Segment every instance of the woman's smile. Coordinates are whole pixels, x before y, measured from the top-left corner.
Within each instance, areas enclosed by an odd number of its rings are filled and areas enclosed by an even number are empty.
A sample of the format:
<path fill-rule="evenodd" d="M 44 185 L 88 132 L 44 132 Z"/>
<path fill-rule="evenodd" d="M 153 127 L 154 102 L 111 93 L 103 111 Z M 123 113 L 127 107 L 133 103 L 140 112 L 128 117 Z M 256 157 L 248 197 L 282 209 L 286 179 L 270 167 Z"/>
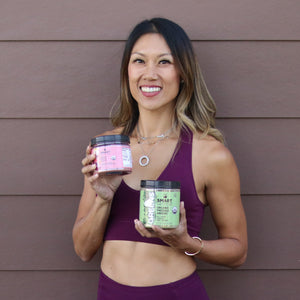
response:
<path fill-rule="evenodd" d="M 141 85 L 140 89 L 142 93 L 145 97 L 153 97 L 159 94 L 162 89 L 161 87 L 157 86 L 144 86 L 146 85 L 142 86 Z"/>

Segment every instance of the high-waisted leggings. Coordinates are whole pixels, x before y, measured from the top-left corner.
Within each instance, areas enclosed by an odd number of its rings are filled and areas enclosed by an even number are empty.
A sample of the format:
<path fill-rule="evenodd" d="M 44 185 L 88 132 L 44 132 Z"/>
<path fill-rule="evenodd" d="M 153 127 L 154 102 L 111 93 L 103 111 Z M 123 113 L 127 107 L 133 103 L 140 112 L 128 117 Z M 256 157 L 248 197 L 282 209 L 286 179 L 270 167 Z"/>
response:
<path fill-rule="evenodd" d="M 172 282 L 168 284 L 159 285 L 155 286 L 139 287 L 129 286 L 118 283 L 108 277 L 102 272 L 100 274 L 98 290 L 98 295 L 97 300 L 209 300 L 208 296 L 202 283 L 196 271 L 187 277 L 178 281 Z"/>

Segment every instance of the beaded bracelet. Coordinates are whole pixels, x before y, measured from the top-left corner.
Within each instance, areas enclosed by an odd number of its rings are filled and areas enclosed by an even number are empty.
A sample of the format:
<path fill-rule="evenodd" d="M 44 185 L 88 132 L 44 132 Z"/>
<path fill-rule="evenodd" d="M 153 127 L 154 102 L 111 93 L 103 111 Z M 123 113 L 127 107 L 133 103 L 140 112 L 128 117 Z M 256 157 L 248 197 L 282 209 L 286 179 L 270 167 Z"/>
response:
<path fill-rule="evenodd" d="M 194 256 L 200 253 L 202 250 L 204 246 L 204 243 L 200 237 L 195 236 L 191 238 L 196 239 L 198 239 L 201 243 L 200 249 L 196 252 L 194 253 L 188 253 L 186 250 L 185 253 L 186 255 L 190 256 Z"/>

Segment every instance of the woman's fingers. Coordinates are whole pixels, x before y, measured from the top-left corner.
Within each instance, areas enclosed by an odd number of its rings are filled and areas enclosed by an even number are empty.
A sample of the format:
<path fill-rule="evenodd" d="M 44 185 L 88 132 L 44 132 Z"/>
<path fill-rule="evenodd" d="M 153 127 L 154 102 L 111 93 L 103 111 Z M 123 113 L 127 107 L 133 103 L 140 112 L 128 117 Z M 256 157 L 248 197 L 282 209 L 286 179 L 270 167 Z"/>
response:
<path fill-rule="evenodd" d="M 89 144 L 86 149 L 86 155 L 87 157 L 90 153 L 91 155 L 92 148 L 90 144 Z"/>
<path fill-rule="evenodd" d="M 94 173 L 94 174 L 89 176 L 88 179 L 91 184 L 97 180 L 99 176 L 99 174 L 98 173 Z"/>
<path fill-rule="evenodd" d="M 81 164 L 82 162 L 83 167 L 81 170 L 82 173 L 87 176 L 90 177 L 93 175 L 95 175 L 94 172 L 96 168 L 96 164 L 93 163 L 96 157 L 95 154 L 91 154 L 91 149 L 90 145 L 89 145 L 86 150 L 86 157 L 83 158 Z"/>
<path fill-rule="evenodd" d="M 92 149 L 90 145 L 88 145 L 86 149 L 86 155 L 82 160 L 82 162 L 81 162 L 83 166 L 89 165 L 90 164 L 94 161 L 96 157 L 94 153 L 93 155 L 91 152 Z"/>
<path fill-rule="evenodd" d="M 134 220 L 135 228 L 138 232 L 139 232 L 141 236 L 149 238 L 154 237 L 155 237 L 155 234 L 151 233 L 150 231 L 145 228 L 142 222 L 136 219 Z"/>
<path fill-rule="evenodd" d="M 95 154 L 88 154 L 84 159 L 83 157 L 82 164 L 84 166 L 90 164 L 94 161 L 96 157 Z"/>
<path fill-rule="evenodd" d="M 96 165 L 94 164 L 90 164 L 92 165 L 87 165 L 82 168 L 81 171 L 84 175 L 92 175 L 94 172 L 96 168 Z"/>
<path fill-rule="evenodd" d="M 186 211 L 184 207 L 184 203 L 182 200 L 180 203 L 180 224 L 178 225 L 181 225 L 185 227 L 187 226 L 186 215 Z"/>

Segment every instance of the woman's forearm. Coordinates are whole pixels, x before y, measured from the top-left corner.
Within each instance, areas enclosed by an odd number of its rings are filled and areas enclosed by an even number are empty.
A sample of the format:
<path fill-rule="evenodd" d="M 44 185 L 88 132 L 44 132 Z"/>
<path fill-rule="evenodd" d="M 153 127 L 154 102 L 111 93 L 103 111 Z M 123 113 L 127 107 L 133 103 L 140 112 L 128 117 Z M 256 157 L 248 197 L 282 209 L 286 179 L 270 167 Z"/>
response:
<path fill-rule="evenodd" d="M 220 265 L 232 268 L 238 267 L 244 263 L 246 259 L 247 255 L 247 245 L 246 243 L 234 238 L 223 238 L 216 240 L 204 240 L 200 241 L 196 239 L 191 239 L 189 242 L 189 247 L 185 248 L 185 252 L 190 253 L 196 253 L 200 249 L 201 249 L 200 253 L 196 254 L 195 257 L 208 263 Z"/>
<path fill-rule="evenodd" d="M 107 221 L 110 213 L 111 201 L 107 201 L 103 200 L 97 196 L 93 206 L 88 214 L 84 217 L 78 220 L 75 224 L 73 230 L 73 240 L 75 251 L 80 258 L 84 261 L 88 261 L 92 259 L 92 258 L 98 250 L 102 243 Z"/>

